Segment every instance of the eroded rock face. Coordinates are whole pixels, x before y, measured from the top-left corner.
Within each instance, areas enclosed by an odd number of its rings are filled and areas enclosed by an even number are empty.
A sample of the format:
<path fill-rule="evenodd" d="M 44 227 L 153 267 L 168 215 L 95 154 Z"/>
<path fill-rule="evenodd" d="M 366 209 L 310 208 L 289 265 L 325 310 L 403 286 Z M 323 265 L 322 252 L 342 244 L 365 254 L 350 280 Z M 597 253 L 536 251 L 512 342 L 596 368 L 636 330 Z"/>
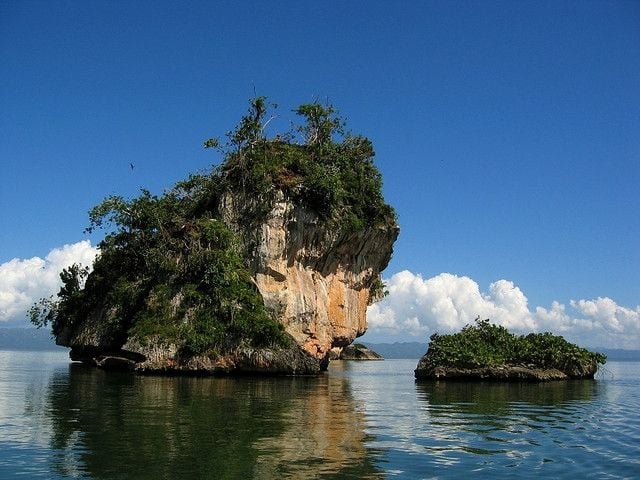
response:
<path fill-rule="evenodd" d="M 248 245 L 254 244 L 250 259 L 255 281 L 267 307 L 274 312 L 299 345 L 321 362 L 328 358 L 331 348 L 347 346 L 366 331 L 366 308 L 376 299 L 372 287 L 391 258 L 393 245 L 399 233 L 398 225 L 371 227 L 355 233 L 346 233 L 340 227 L 323 222 L 317 214 L 304 207 L 295 205 L 279 192 L 266 219 L 257 229 L 247 222 L 247 211 L 254 210 L 254 200 L 231 194 L 223 198 L 221 210 L 225 222 L 237 231 Z"/>

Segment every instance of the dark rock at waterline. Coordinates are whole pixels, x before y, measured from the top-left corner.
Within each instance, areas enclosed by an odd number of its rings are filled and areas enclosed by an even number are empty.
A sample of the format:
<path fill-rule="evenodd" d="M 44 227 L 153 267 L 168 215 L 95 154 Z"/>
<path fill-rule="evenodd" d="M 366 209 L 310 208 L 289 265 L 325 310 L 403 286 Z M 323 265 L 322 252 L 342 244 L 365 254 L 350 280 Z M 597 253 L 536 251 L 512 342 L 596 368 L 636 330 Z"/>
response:
<path fill-rule="evenodd" d="M 554 368 L 541 368 L 534 365 L 511 365 L 489 366 L 474 368 L 467 368 L 433 365 L 428 357 L 428 352 L 420 360 L 414 372 L 417 379 L 450 380 L 463 380 L 526 381 L 540 381 L 563 380 L 574 378 L 593 379 L 597 369 L 597 364 L 583 365 L 568 368 L 564 371 Z"/>
<path fill-rule="evenodd" d="M 332 359 L 341 360 L 384 360 L 384 358 L 376 352 L 361 344 L 354 344 L 338 349 L 332 350 Z"/>
<path fill-rule="evenodd" d="M 207 375 L 252 374 L 281 376 L 290 375 L 317 375 L 327 367 L 294 343 L 290 348 L 269 349 L 265 348 L 238 348 L 224 355 L 210 356 L 197 356 L 181 359 L 175 346 L 159 341 L 155 343 L 147 343 L 143 345 L 130 341 L 121 350 L 109 350 L 93 347 L 73 347 L 70 353 L 71 359 L 108 370 L 126 370 L 148 374 L 184 374 Z"/>

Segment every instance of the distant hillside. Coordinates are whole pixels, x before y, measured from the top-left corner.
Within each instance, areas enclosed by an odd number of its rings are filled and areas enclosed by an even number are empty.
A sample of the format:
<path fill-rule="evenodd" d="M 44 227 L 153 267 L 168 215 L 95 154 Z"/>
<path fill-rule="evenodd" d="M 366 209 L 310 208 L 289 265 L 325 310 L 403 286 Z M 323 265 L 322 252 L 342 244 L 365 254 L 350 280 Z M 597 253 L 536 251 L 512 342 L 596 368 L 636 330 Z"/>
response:
<path fill-rule="evenodd" d="M 49 329 L 22 328 L 0 328 L 0 349 L 9 350 L 57 350 L 65 348 L 55 345 Z M 387 359 L 419 359 L 427 352 L 427 343 L 416 342 L 376 343 L 362 342 L 366 346 Z M 604 353 L 610 361 L 640 361 L 640 350 L 632 350 L 596 348 L 592 350 Z"/>
<path fill-rule="evenodd" d="M 595 348 L 592 350 L 604 353 L 607 357 L 607 361 L 640 361 L 640 350 L 631 350 L 615 349 Z"/>
<path fill-rule="evenodd" d="M 407 342 L 385 343 L 365 343 L 363 344 L 387 359 L 418 359 L 426 353 L 427 349 L 427 344 L 418 342 Z"/>
<path fill-rule="evenodd" d="M 21 328 L 0 328 L 0 349 L 9 350 L 58 350 L 64 348 L 55 345 L 49 329 Z"/>
<path fill-rule="evenodd" d="M 363 342 L 364 345 L 388 359 L 414 359 L 421 358 L 427 351 L 427 343 L 411 342 L 381 343 L 373 343 Z M 603 353 L 607 356 L 608 361 L 640 361 L 640 350 L 607 349 L 605 348 L 593 348 L 592 350 Z"/>

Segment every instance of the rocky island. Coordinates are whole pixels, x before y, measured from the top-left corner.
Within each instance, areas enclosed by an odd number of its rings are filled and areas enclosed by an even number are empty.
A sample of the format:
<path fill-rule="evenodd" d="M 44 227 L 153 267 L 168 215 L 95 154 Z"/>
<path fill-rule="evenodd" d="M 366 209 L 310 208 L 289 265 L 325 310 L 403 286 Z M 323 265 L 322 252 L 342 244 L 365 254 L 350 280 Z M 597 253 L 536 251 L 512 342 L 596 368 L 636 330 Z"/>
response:
<path fill-rule="evenodd" d="M 269 138 L 264 134 L 269 106 L 263 96 L 251 100 L 249 111 L 223 143 L 212 137 L 204 146 L 223 152 L 223 164 L 206 173 L 192 175 L 158 197 L 145 190 L 135 199 L 110 196 L 91 210 L 89 232 L 103 228 L 106 233 L 93 266 L 72 265 L 61 273 L 62 286 L 56 298 L 41 299 L 30 311 L 31 321 L 38 326 L 51 326 L 57 344 L 70 347 L 70 358 L 105 368 L 125 368 L 140 372 L 193 373 L 209 374 L 226 373 L 315 374 L 326 368 L 332 347 L 345 347 L 366 331 L 366 307 L 384 294 L 380 273 L 388 264 L 399 229 L 393 209 L 383 200 L 381 175 L 373 162 L 374 150 L 366 137 L 345 133 L 344 124 L 332 107 L 315 103 L 302 105 L 295 111 L 304 121 L 292 131 Z"/>
<path fill-rule="evenodd" d="M 331 359 L 340 360 L 353 360 L 358 361 L 381 360 L 385 360 L 382 356 L 365 345 L 356 343 L 343 347 L 334 347 L 331 352 L 330 357 Z"/>
<path fill-rule="evenodd" d="M 525 336 L 514 335 L 505 328 L 477 318 L 474 325 L 467 325 L 461 332 L 451 335 L 432 334 L 426 354 L 421 358 L 415 370 L 415 378 L 420 379 L 486 380 L 503 381 L 536 381 L 563 380 L 573 378 L 594 378 L 598 365 L 606 363 L 606 355 L 589 351 L 568 342 L 564 338 L 548 333 L 532 333 Z"/>

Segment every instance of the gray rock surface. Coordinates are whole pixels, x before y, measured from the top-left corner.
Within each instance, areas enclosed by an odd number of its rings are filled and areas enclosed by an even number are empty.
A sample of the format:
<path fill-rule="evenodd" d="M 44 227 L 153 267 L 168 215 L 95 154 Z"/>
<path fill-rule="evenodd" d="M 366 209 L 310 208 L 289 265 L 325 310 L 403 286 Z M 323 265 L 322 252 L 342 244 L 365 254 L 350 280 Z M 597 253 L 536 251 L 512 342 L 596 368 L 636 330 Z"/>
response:
<path fill-rule="evenodd" d="M 376 352 L 365 346 L 360 344 L 353 344 L 345 347 L 337 347 L 332 350 L 332 359 L 341 360 L 354 360 L 358 361 L 363 360 L 384 360 L 384 358 Z"/>

